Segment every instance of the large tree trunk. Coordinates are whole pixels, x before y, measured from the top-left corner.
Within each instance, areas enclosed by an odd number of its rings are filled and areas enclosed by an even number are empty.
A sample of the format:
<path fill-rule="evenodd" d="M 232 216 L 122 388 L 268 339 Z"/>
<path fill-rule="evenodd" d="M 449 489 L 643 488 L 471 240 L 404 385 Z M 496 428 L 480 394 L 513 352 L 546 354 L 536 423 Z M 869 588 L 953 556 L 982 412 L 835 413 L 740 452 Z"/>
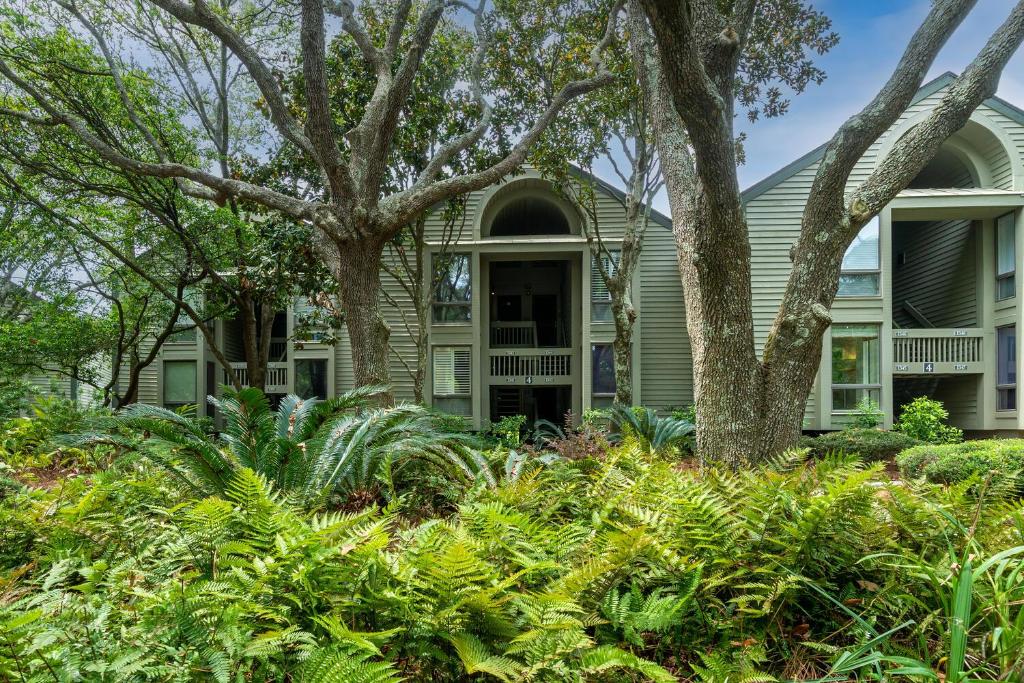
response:
<path fill-rule="evenodd" d="M 692 221 L 675 223 L 679 270 L 683 287 L 688 330 L 692 352 L 696 406 L 698 453 L 702 461 L 717 460 L 736 466 L 756 456 L 760 440 L 759 426 L 767 406 L 762 399 L 763 379 L 754 344 L 750 281 L 750 253 L 746 238 L 746 227 L 738 205 L 726 221 L 718 220 L 700 207 L 697 200 L 695 223 L 704 227 L 699 234 L 690 228 Z M 687 199 L 677 198 L 674 204 L 691 204 Z M 731 248 L 722 248 L 721 240 L 731 242 Z"/>
<path fill-rule="evenodd" d="M 265 380 L 266 362 L 261 362 L 263 342 L 269 343 L 269 339 L 259 339 L 261 325 L 263 336 L 267 338 L 270 332 L 264 320 L 257 321 L 256 307 L 251 297 L 244 293 L 241 298 L 242 304 L 239 311 L 242 325 L 242 344 L 248 378 L 247 386 L 261 389 L 265 389 Z"/>
<path fill-rule="evenodd" d="M 381 286 L 380 277 L 382 246 L 372 240 L 362 240 L 339 243 L 334 273 L 340 286 L 340 298 L 351 345 L 354 377 L 356 386 L 378 385 L 389 387 L 381 396 L 381 402 L 385 404 L 393 403 L 393 395 L 390 390 L 389 345 L 390 330 L 381 313 L 379 299 Z"/>

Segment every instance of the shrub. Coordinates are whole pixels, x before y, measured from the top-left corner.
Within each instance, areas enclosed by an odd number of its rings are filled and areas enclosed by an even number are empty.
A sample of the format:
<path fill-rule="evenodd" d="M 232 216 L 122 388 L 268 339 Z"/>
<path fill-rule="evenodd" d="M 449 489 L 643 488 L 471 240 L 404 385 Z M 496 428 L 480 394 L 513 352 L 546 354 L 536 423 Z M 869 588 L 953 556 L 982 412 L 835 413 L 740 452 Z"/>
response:
<path fill-rule="evenodd" d="M 921 441 L 934 444 L 957 443 L 963 440 L 962 430 L 944 423 L 950 417 L 941 402 L 925 397 L 918 397 L 908 404 L 904 405 L 898 422 L 894 426 L 894 430 L 901 432 Z"/>
<path fill-rule="evenodd" d="M 538 420 L 530 439 L 535 447 L 558 454 L 562 458 L 569 460 L 600 459 L 604 457 L 609 447 L 609 442 L 603 430 L 592 423 L 585 421 L 577 427 L 574 423 L 574 414 L 569 410 L 565 415 L 563 425 L 559 426 L 547 420 Z"/>
<path fill-rule="evenodd" d="M 673 417 L 659 417 L 654 410 L 642 407 L 627 408 L 623 407 L 616 407 L 612 409 L 611 421 L 613 430 L 620 435 L 632 436 L 651 451 L 665 453 L 679 449 L 693 451 L 695 426 L 692 422 Z"/>
<path fill-rule="evenodd" d="M 881 425 L 884 419 L 884 414 L 878 403 L 866 396 L 857 404 L 853 413 L 852 422 L 852 426 L 856 428 L 872 429 Z"/>
<path fill-rule="evenodd" d="M 496 444 L 503 447 L 514 449 L 521 445 L 524 428 L 528 418 L 524 415 L 511 415 L 503 418 L 499 421 L 490 425 L 486 431 L 485 436 L 492 440 Z"/>
<path fill-rule="evenodd" d="M 902 475 L 909 478 L 924 477 L 931 482 L 947 484 L 953 484 L 965 481 L 974 477 L 983 478 L 994 472 L 996 480 L 1017 474 L 1018 482 L 1024 484 L 1024 477 L 1020 476 L 1024 468 L 1024 439 L 966 441 L 956 444 L 926 444 L 907 450 L 896 459 Z"/>
<path fill-rule="evenodd" d="M 812 457 L 820 458 L 830 453 L 839 452 L 856 455 L 866 462 L 871 462 L 889 460 L 903 451 L 921 443 L 916 439 L 904 433 L 874 429 L 850 428 L 845 430 L 825 433 L 815 437 L 804 437 L 800 442 L 800 446 L 809 449 Z"/>
<path fill-rule="evenodd" d="M 370 408 L 370 399 L 380 391 L 379 387 L 364 387 L 325 401 L 286 396 L 274 412 L 263 392 L 255 388 L 227 392 L 223 399 L 210 399 L 227 423 L 219 440 L 205 432 L 202 422 L 160 407 L 141 404 L 132 405 L 121 414 L 100 423 L 109 429 L 106 433 L 89 433 L 69 442 L 110 443 L 136 449 L 171 474 L 197 496 L 223 495 L 228 485 L 241 469 L 250 469 L 301 504 L 311 508 L 321 507 L 332 494 L 372 504 L 381 494 L 390 499 L 397 493 L 395 483 L 404 470 L 424 466 L 440 472 L 452 484 L 471 485 L 478 477 L 495 484 L 488 462 L 470 445 L 475 441 L 470 434 L 445 432 L 437 428 L 433 415 L 420 406 L 408 404 L 382 408 Z"/>

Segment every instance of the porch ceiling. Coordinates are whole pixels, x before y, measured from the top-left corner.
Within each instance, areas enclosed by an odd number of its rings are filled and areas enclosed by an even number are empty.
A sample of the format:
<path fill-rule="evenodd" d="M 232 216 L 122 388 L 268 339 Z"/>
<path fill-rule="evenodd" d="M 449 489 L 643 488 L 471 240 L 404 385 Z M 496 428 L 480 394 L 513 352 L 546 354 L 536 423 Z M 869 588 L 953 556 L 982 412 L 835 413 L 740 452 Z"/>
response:
<path fill-rule="evenodd" d="M 950 219 L 975 219 L 996 217 L 1016 208 L 1024 206 L 1024 193 L 1014 190 L 1004 190 L 980 188 L 944 188 L 934 189 L 905 189 L 890 204 L 893 221 L 912 221 Z"/>

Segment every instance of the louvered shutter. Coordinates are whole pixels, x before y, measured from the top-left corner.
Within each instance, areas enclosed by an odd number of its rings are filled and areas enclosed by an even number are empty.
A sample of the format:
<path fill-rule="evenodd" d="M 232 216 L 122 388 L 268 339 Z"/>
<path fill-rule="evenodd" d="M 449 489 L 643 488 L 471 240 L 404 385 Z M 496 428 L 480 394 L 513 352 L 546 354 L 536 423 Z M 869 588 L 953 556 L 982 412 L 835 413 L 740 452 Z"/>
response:
<path fill-rule="evenodd" d="M 435 347 L 433 354 L 433 395 L 438 396 L 469 396 L 471 392 L 471 352 L 469 347 Z"/>
<path fill-rule="evenodd" d="M 610 301 L 611 297 L 598 266 L 598 262 L 596 258 L 592 257 L 591 280 L 591 297 L 592 301 Z M 620 251 L 610 251 L 610 259 L 608 254 L 601 254 L 600 259 L 601 266 L 605 271 L 615 275 L 620 258 Z"/>

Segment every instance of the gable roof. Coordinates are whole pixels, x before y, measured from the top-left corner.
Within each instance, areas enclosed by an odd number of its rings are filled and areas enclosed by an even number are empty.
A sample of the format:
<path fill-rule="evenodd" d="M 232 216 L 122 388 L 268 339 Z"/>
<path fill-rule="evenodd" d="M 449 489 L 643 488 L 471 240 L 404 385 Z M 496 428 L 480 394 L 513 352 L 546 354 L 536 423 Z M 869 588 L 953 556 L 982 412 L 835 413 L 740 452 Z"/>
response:
<path fill-rule="evenodd" d="M 774 187 L 822 158 L 828 145 L 826 142 L 743 191 L 740 198 L 744 204 L 758 197 Z M 947 71 L 921 87 L 914 96 L 911 105 L 918 103 L 946 87 L 955 80 L 957 74 Z M 985 105 L 1019 123 L 1024 126 L 1024 110 L 998 97 L 985 99 Z"/>
<path fill-rule="evenodd" d="M 620 201 L 624 201 L 627 195 L 623 190 L 572 163 L 568 163 L 570 172 L 588 182 L 592 182 L 603 191 Z M 668 229 L 672 229 L 672 219 L 650 206 L 650 221 Z"/>

